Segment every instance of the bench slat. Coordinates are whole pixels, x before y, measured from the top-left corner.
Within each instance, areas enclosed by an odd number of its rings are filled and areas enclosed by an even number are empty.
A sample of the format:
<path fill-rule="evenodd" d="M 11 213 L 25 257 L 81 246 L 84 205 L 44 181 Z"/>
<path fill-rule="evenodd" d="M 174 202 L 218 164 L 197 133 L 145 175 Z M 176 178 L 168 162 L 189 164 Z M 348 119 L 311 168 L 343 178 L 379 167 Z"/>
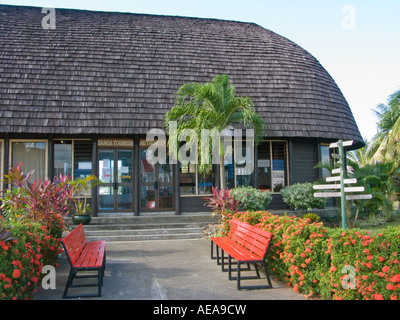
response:
<path fill-rule="evenodd" d="M 87 241 L 82 225 L 79 225 L 64 238 L 63 241 L 65 245 L 67 253 L 68 254 L 70 258 L 72 263 L 74 264 L 79 257 L 80 254 L 83 249 L 86 245 Z"/>
<path fill-rule="evenodd" d="M 228 239 L 225 241 L 219 241 L 218 246 L 224 251 L 228 254 L 232 256 L 235 260 L 242 261 L 258 261 L 263 259 L 263 257 L 258 255 L 257 255 L 249 250 L 248 250 L 236 242 L 230 239 L 228 241 Z"/>

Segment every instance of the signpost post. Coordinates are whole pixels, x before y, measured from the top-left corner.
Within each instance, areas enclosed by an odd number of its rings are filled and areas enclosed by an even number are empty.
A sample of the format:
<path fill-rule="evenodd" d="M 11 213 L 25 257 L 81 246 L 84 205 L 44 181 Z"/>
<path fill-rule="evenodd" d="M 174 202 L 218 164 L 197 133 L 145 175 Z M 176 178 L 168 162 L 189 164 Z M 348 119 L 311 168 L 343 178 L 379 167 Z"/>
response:
<path fill-rule="evenodd" d="M 346 192 L 363 192 L 365 187 L 346 187 L 345 184 L 349 184 L 356 183 L 358 179 L 346 179 L 346 153 L 344 149 L 345 146 L 351 146 L 353 143 L 353 141 L 346 141 L 338 140 L 340 141 L 330 144 L 329 148 L 339 148 L 339 155 L 335 154 L 331 154 L 334 159 L 339 159 L 340 167 L 331 171 L 333 175 L 338 173 L 341 175 L 337 176 L 327 177 L 326 180 L 328 182 L 334 182 L 336 184 L 315 185 L 312 187 L 316 190 L 336 189 L 340 189 L 340 192 L 318 192 L 314 193 L 314 197 L 341 197 L 341 208 L 342 228 L 347 229 L 346 205 L 346 200 L 367 199 L 371 199 L 372 195 L 368 194 L 358 195 L 346 195 Z M 338 184 L 335 182 L 340 182 Z"/>
<path fill-rule="evenodd" d="M 343 146 L 343 141 L 339 139 L 339 152 L 341 164 L 340 176 L 341 196 L 341 206 L 342 224 L 342 228 L 345 229 L 347 228 L 346 206 L 346 197 L 344 189 L 344 178 L 345 160 Z"/>

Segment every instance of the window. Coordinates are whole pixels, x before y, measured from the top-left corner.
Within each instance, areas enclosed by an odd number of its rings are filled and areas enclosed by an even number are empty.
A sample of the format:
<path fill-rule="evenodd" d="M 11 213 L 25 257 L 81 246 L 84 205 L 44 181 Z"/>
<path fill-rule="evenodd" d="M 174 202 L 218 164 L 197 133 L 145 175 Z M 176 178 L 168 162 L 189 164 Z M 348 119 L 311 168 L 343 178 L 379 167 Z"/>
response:
<path fill-rule="evenodd" d="M 278 142 L 271 142 L 272 154 L 272 178 L 273 192 L 280 192 L 281 189 L 287 185 L 286 180 L 287 182 L 286 165 L 287 161 L 286 160 L 287 156 L 286 155 L 286 143 Z"/>
<path fill-rule="evenodd" d="M 254 161 L 253 144 L 251 145 L 244 140 L 242 142 L 242 154 L 240 155 L 233 151 L 235 143 L 231 143 L 233 147 L 228 147 L 224 159 L 224 169 L 226 188 L 230 189 L 242 186 L 253 186 L 254 182 Z M 180 163 L 180 195 L 195 195 L 212 194 L 212 186 L 215 185 L 215 177 L 213 169 L 206 173 L 202 173 L 198 172 L 198 166 L 194 164 L 184 164 Z"/>
<path fill-rule="evenodd" d="M 198 172 L 198 166 L 195 164 L 184 164 L 180 163 L 180 177 L 179 175 L 180 182 L 180 195 L 197 195 L 212 194 L 212 187 L 214 184 L 214 174 L 212 169 L 206 173 L 202 173 Z"/>
<path fill-rule="evenodd" d="M 91 140 L 73 140 L 73 147 L 74 153 L 73 151 L 74 163 L 74 173 L 73 178 L 75 179 L 79 177 L 84 178 L 92 174 L 92 144 Z"/>
<path fill-rule="evenodd" d="M 40 179 L 45 180 L 47 176 L 47 141 L 24 141 L 11 141 L 11 165 L 14 166 L 20 164 L 22 161 L 22 171 L 26 174 L 32 170 L 35 170 L 34 174 L 34 178 L 38 180 Z"/>
<path fill-rule="evenodd" d="M 329 145 L 321 145 L 320 149 L 321 157 L 321 163 L 324 165 L 332 166 L 331 159 L 331 150 L 329 147 Z M 321 171 L 321 178 L 324 180 L 328 177 L 330 176 L 330 171 L 324 168 L 322 168 Z"/>
<path fill-rule="evenodd" d="M 258 167 L 257 171 L 258 183 L 258 189 L 268 190 L 272 192 L 279 192 L 284 187 L 288 185 L 287 178 L 288 177 L 287 170 L 287 144 L 283 141 L 263 141 L 258 147 Z"/>
<path fill-rule="evenodd" d="M 71 175 L 73 179 L 80 177 L 84 178 L 85 177 L 92 174 L 92 145 L 91 140 L 54 140 L 54 172 L 55 176 L 64 175 Z"/>
<path fill-rule="evenodd" d="M 240 150 L 236 150 L 233 148 L 232 154 L 227 154 L 225 157 L 225 176 L 226 186 L 228 189 L 235 188 L 242 186 L 253 186 L 254 182 L 254 167 L 253 163 L 254 155 L 252 148 L 255 146 L 251 143 L 247 143 L 244 139 L 242 142 L 242 155 L 239 154 Z M 236 144 L 233 142 L 233 146 Z"/>
<path fill-rule="evenodd" d="M 54 172 L 55 176 L 66 175 L 72 175 L 73 167 L 73 154 L 72 150 L 73 145 L 72 141 L 60 140 L 62 141 L 54 141 Z"/>

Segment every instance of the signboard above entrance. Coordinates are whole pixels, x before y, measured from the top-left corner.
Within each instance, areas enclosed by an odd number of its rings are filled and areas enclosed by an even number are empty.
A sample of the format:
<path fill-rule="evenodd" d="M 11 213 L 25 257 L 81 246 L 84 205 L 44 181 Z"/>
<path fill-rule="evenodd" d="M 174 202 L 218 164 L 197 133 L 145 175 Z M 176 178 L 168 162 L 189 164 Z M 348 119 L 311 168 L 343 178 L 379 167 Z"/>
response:
<path fill-rule="evenodd" d="M 134 146 L 133 139 L 122 139 L 124 138 L 119 139 L 105 138 L 100 138 L 102 139 L 98 139 L 98 147 L 101 148 L 133 148 Z"/>

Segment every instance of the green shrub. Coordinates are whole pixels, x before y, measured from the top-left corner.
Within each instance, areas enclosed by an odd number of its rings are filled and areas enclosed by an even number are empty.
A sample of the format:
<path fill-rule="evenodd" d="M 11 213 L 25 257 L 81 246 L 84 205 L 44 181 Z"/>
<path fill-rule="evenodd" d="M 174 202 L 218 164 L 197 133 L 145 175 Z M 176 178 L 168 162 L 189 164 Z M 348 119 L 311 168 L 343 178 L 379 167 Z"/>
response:
<path fill-rule="evenodd" d="M 318 198 L 314 197 L 314 192 L 312 183 L 297 183 L 286 187 L 281 190 L 283 200 L 287 205 L 293 209 L 298 210 L 298 209 L 310 211 L 314 208 L 324 208 L 326 204 L 326 198 Z"/>
<path fill-rule="evenodd" d="M 320 221 L 320 217 L 317 215 L 313 213 L 309 213 L 305 214 L 301 217 L 304 219 L 310 219 L 312 223 L 313 222 L 318 222 Z"/>
<path fill-rule="evenodd" d="M 272 197 L 269 191 L 262 191 L 252 187 L 249 186 L 245 187 L 239 187 L 231 190 L 231 194 L 235 200 L 240 202 L 244 210 L 256 211 L 261 210 L 265 210 L 265 207 L 272 201 Z"/>

